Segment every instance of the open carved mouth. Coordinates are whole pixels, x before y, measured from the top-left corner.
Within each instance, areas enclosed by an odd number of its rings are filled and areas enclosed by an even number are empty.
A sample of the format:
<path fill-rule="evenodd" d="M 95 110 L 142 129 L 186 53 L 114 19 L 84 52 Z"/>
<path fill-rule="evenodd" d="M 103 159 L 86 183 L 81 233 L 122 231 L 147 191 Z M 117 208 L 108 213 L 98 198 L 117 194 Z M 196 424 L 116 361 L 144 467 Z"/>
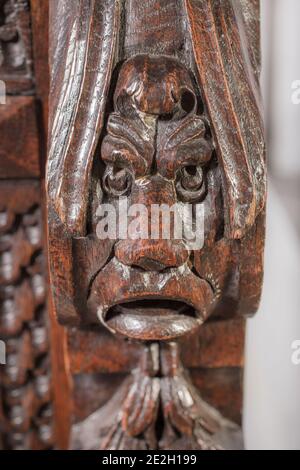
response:
<path fill-rule="evenodd" d="M 197 328 L 201 322 L 197 316 L 194 308 L 185 302 L 166 299 L 144 299 L 117 304 L 110 308 L 105 316 L 105 322 L 110 329 L 130 338 L 149 340 L 165 340 L 172 339 L 185 334 Z"/>
<path fill-rule="evenodd" d="M 93 316 L 95 311 L 98 319 L 114 333 L 119 333 L 129 338 L 150 341 L 170 340 L 191 332 L 204 322 L 209 314 L 212 305 L 214 293 L 209 283 L 195 275 L 186 264 L 177 268 L 172 268 L 165 272 L 147 272 L 124 265 L 114 257 L 99 273 L 93 281 L 88 302 L 89 315 Z"/>

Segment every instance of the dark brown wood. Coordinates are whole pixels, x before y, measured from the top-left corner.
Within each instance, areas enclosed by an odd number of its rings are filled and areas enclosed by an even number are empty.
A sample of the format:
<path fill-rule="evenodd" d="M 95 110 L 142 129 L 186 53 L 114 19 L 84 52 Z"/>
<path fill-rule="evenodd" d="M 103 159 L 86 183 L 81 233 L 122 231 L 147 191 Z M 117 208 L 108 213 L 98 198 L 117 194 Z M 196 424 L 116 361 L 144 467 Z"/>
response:
<path fill-rule="evenodd" d="M 28 93 L 32 93 L 34 87 L 32 63 L 32 41 L 30 23 L 30 5 L 29 0 L 2 0 L 0 4 L 0 75 L 6 86 L 6 92 L 9 94 Z"/>
<path fill-rule="evenodd" d="M 0 182 L 1 198 L 0 251 L 0 296 L 1 304 L 0 327 L 0 338 L 5 341 L 7 354 L 5 366 L 1 366 L 1 394 L 3 409 L 3 440 L 6 448 L 17 449 L 51 449 L 54 443 L 53 426 L 53 410 L 51 400 L 51 384 L 47 308 L 46 304 L 45 263 L 42 249 L 41 200 L 39 182 L 12 180 Z"/>
<path fill-rule="evenodd" d="M 121 341 L 105 331 L 89 331 L 72 328 L 68 334 L 68 347 L 70 358 L 70 370 L 73 375 L 99 373 L 127 373 L 136 367 L 143 348 L 142 344 L 134 342 L 128 343 Z M 224 321 L 206 323 L 197 331 L 186 339 L 181 338 L 182 362 L 188 368 L 234 368 L 243 366 L 244 322 L 243 318 Z"/>
<path fill-rule="evenodd" d="M 254 68 L 246 66 L 250 48 L 257 46 L 243 41 L 242 30 L 244 26 L 242 20 L 242 10 L 237 3 L 227 0 L 223 1 L 187 0 L 186 3 L 197 69 L 202 87 L 204 97 L 210 116 L 221 164 L 223 168 L 223 178 L 225 205 L 225 233 L 235 238 L 241 238 L 248 229 L 253 226 L 256 217 L 264 207 L 266 190 L 264 142 L 263 128 L 261 119 L 256 64 Z M 225 128 L 224 122 L 228 123 Z"/>
<path fill-rule="evenodd" d="M 111 400 L 104 406 L 93 413 L 85 420 L 74 426 L 72 440 L 74 448 L 87 449 L 98 449 L 100 439 L 102 449 L 116 450 L 121 449 L 186 449 L 217 450 L 228 445 L 229 436 L 233 435 L 238 432 L 238 427 L 225 419 L 213 408 L 204 402 L 190 380 L 187 372 L 181 366 L 179 356 L 178 345 L 174 343 L 157 345 L 153 343 L 150 347 L 146 346 L 141 357 L 139 367 L 133 371 L 132 376 L 125 380 L 120 388 Z M 157 420 L 160 412 L 165 422 L 160 431 L 157 435 Z"/>
<path fill-rule="evenodd" d="M 72 379 L 69 372 L 69 361 L 66 344 L 67 340 L 67 334 L 64 328 L 57 323 L 52 306 L 52 301 L 49 288 L 48 295 L 49 332 L 51 345 L 50 351 L 51 357 L 51 370 L 53 378 L 53 394 L 54 424 L 55 444 L 56 448 L 65 449 L 68 447 L 71 419 L 71 410 L 72 404 L 71 395 Z M 30 0 L 33 47 L 33 51 L 35 74 L 35 87 L 38 117 L 41 124 L 39 130 L 39 134 L 42 142 L 40 159 L 42 180 L 41 183 L 43 200 L 45 200 L 44 187 L 45 185 L 44 180 L 46 156 L 46 137 L 48 129 L 48 105 L 49 83 L 50 79 L 49 72 L 48 54 L 49 22 L 49 1 Z M 44 236 L 45 248 L 47 245 L 47 231 L 45 226 L 46 218 L 44 213 Z"/>
<path fill-rule="evenodd" d="M 67 449 L 69 445 L 69 439 L 73 409 L 73 399 L 71 398 L 72 384 L 72 379 L 69 368 L 69 357 L 66 346 L 67 340 L 65 329 L 58 324 L 54 314 L 54 310 L 51 301 L 51 297 L 48 291 L 48 307 L 50 328 L 49 329 L 51 345 L 50 351 L 51 357 L 51 371 L 53 379 L 53 392 L 52 396 L 53 410 L 53 430 L 55 438 L 54 442 L 56 449 Z"/>
<path fill-rule="evenodd" d="M 40 101 L 42 105 L 45 124 L 45 131 L 47 131 L 48 115 L 49 74 L 48 53 L 49 43 L 49 2 L 47 1 L 42 2 L 38 0 L 30 0 L 31 21 L 32 37 L 32 44 L 35 78 L 35 90 L 36 96 Z"/>
<path fill-rule="evenodd" d="M 110 0 L 94 2 L 56 0 L 50 3 L 50 66 L 51 72 L 47 180 L 49 255 L 51 282 L 55 312 L 59 321 L 68 328 L 62 354 L 70 383 L 72 376 L 75 424 L 71 429 L 70 448 L 136 449 L 141 448 L 195 449 L 232 448 L 240 445 L 237 438 L 238 429 L 227 417 L 238 419 L 236 408 L 230 410 L 222 394 L 215 393 L 216 382 L 212 381 L 212 390 L 204 396 L 204 380 L 209 381 L 209 370 L 231 374 L 242 366 L 244 318 L 256 312 L 261 292 L 264 237 L 264 211 L 266 195 L 265 153 L 259 93 L 259 4 L 257 0 L 234 2 L 230 0 L 158 0 L 117 2 Z M 163 219 L 157 219 L 154 225 L 159 237 L 122 237 L 123 222 L 116 222 L 117 234 L 103 241 L 99 237 L 99 204 L 112 204 L 118 215 L 124 211 L 119 205 L 121 199 L 129 205 L 140 204 L 149 212 L 156 205 L 192 207 L 202 207 L 204 216 L 203 246 L 191 247 L 187 237 L 162 237 Z M 103 382 L 103 386 L 116 392 L 110 400 L 103 390 L 98 400 L 92 392 L 84 391 L 83 383 L 96 384 L 96 374 L 119 374 Z M 235 380 L 235 395 L 239 404 L 241 395 Z M 211 401 L 218 411 L 204 400 Z"/>
<path fill-rule="evenodd" d="M 55 449 L 58 434 L 54 422 L 53 393 L 53 381 L 50 352 L 53 342 L 49 335 L 47 262 L 45 254 L 44 205 L 41 177 L 43 170 L 42 150 L 45 145 L 45 133 L 40 115 L 41 103 L 38 98 L 36 84 L 43 68 L 37 59 L 33 65 L 32 31 L 31 26 L 37 22 L 31 7 L 34 2 L 22 0 L 2 0 L 0 5 L 0 80 L 6 87 L 5 105 L 1 102 L 0 197 L 0 336 L 6 347 L 6 364 L 0 366 L 0 447 L 6 449 Z M 40 34 L 40 45 L 44 41 L 42 28 Z M 47 52 L 43 59 L 47 67 Z M 48 6 L 46 2 L 39 2 L 42 11 L 41 4 Z M 46 40 L 48 30 L 44 30 Z M 43 85 L 47 86 L 47 77 Z"/>
<path fill-rule="evenodd" d="M 0 118 L 0 131 L 2 138 L 2 142 L 0 152 L 0 178 L 22 178 L 39 177 L 40 173 L 39 148 L 39 137 L 36 118 L 36 102 L 33 97 L 18 96 L 14 97 L 7 97 L 6 104 L 2 106 Z"/>

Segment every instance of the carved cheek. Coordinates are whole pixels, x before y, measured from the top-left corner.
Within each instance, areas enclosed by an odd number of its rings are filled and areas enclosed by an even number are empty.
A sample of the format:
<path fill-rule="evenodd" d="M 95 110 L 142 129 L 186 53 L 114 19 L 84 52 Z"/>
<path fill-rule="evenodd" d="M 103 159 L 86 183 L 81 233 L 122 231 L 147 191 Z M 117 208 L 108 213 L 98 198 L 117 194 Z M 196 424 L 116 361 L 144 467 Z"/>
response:
<path fill-rule="evenodd" d="M 209 281 L 214 291 L 214 302 L 218 301 L 223 294 L 226 287 L 227 280 L 234 267 L 231 240 L 224 238 L 224 219 L 223 204 L 221 188 L 221 181 L 219 169 L 217 167 L 207 172 L 207 194 L 204 203 L 204 245 L 202 249 L 193 251 L 193 261 L 194 267 L 199 276 Z"/>
<path fill-rule="evenodd" d="M 194 266 L 199 276 L 209 281 L 214 291 L 215 300 L 217 300 L 221 295 L 224 288 L 227 275 L 229 271 L 229 267 L 231 258 L 231 245 L 227 240 L 223 239 L 209 247 L 204 247 L 203 250 L 197 251 L 194 252 Z"/>

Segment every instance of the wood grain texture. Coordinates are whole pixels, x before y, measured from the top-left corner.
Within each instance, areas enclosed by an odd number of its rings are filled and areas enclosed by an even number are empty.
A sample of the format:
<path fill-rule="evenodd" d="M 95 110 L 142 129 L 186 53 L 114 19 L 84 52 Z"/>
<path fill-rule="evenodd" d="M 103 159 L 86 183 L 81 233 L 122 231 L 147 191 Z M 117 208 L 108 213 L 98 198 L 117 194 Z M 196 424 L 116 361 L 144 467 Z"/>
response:
<path fill-rule="evenodd" d="M 32 39 L 32 45 L 34 65 L 35 91 L 36 98 L 40 100 L 45 108 L 44 113 L 44 119 L 45 129 L 47 132 L 48 109 L 47 105 L 48 101 L 49 87 L 50 76 L 48 60 L 49 36 L 49 4 L 52 2 L 46 1 L 42 2 L 38 0 L 30 0 L 31 21 Z"/>
<path fill-rule="evenodd" d="M 65 73 L 62 83 L 63 91 L 54 114 L 52 112 L 51 141 L 49 152 L 49 185 L 48 194 L 53 200 L 61 219 L 74 235 L 85 235 L 86 214 L 88 195 L 86 191 L 82 191 L 82 182 L 86 181 L 85 188 L 89 185 L 92 158 L 103 123 L 103 116 L 111 73 L 116 42 L 118 23 L 118 2 L 103 0 L 100 5 L 96 2 L 72 2 L 78 9 L 78 15 L 71 18 L 74 23 L 69 24 L 71 37 L 66 54 L 66 61 L 64 67 Z M 86 102 L 93 109 L 93 113 L 86 113 Z M 68 8 L 65 2 L 60 2 L 58 7 L 63 9 Z M 63 15 L 63 11 L 57 10 L 57 16 Z M 75 165 L 77 172 L 69 171 Z M 82 42 L 76 42 L 78 36 L 82 38 Z M 75 133 L 74 122 L 75 118 L 77 122 Z M 64 178 L 59 181 L 63 172 Z M 97 41 L 97 47 L 92 47 Z M 76 43 L 80 47 L 74 47 Z"/>
<path fill-rule="evenodd" d="M 30 0 L 31 14 L 32 44 L 33 51 L 34 69 L 35 88 L 36 108 L 38 124 L 38 132 L 40 139 L 40 161 L 41 177 L 44 181 L 47 155 L 47 146 L 48 116 L 49 112 L 48 101 L 50 76 L 48 59 L 49 37 L 49 1 Z M 44 186 L 44 182 L 41 184 Z"/>
<path fill-rule="evenodd" d="M 55 318 L 53 304 L 49 288 L 47 306 L 48 310 L 49 324 L 49 334 L 51 346 L 50 352 L 51 360 L 51 371 L 53 379 L 53 392 L 52 396 L 53 408 L 53 428 L 55 447 L 59 449 L 64 449 L 68 448 L 69 442 L 71 411 L 71 395 L 72 383 L 70 375 L 68 371 L 68 355 L 66 349 L 66 330 L 58 324 Z M 42 199 L 45 202 L 45 184 L 44 179 L 47 148 L 48 114 L 48 97 L 50 84 L 49 59 L 48 49 L 49 37 L 49 7 L 52 2 L 35 0 L 30 0 L 34 64 L 36 88 L 35 86 L 38 118 L 40 123 L 39 130 L 39 134 L 41 142 L 41 153 L 40 157 L 41 173 Z M 43 207 L 44 211 L 43 215 L 44 223 L 44 242 L 45 250 L 48 245 L 47 240 L 47 231 L 45 223 L 45 207 Z"/>
<path fill-rule="evenodd" d="M 66 337 L 67 333 L 64 328 L 59 325 L 54 315 L 54 310 L 52 304 L 51 296 L 49 294 L 48 299 L 49 330 L 51 341 L 51 347 L 50 351 L 51 359 L 51 368 L 53 380 L 53 392 L 52 396 L 53 408 L 53 428 L 55 447 L 57 449 L 69 449 L 69 440 L 71 425 L 73 401 L 72 394 L 72 378 L 69 369 L 69 355 L 66 346 Z"/>

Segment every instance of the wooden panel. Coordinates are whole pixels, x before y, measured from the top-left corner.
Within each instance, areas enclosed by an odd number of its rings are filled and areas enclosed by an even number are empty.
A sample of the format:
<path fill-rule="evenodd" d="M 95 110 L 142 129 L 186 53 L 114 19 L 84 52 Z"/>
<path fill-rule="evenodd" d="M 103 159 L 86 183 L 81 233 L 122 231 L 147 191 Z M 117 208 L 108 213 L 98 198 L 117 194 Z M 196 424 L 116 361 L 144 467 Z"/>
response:
<path fill-rule="evenodd" d="M 49 4 L 48 0 L 41 1 L 39 0 L 30 0 L 31 12 L 32 38 L 33 57 L 34 61 L 35 82 L 36 86 L 35 92 L 37 97 L 43 101 L 43 105 L 47 104 L 49 89 L 49 77 L 48 54 L 48 42 Z"/>
<path fill-rule="evenodd" d="M 100 407 L 106 404 L 117 390 L 126 376 L 122 374 L 103 374 L 99 373 L 97 374 L 79 374 L 74 376 L 73 385 L 73 395 L 74 399 L 73 404 L 73 417 L 75 422 L 80 421 L 84 419 Z"/>
<path fill-rule="evenodd" d="M 185 346 L 182 347 L 182 357 L 185 364 L 189 367 L 205 367 L 210 368 L 233 367 L 243 367 L 244 347 L 245 325 L 245 320 L 241 319 L 212 322 L 206 324 L 199 330 L 198 334 L 194 334 L 193 337 L 186 341 Z"/>
<path fill-rule="evenodd" d="M 216 408 L 227 418 L 232 420 L 237 423 L 241 424 L 242 398 L 242 369 L 238 368 L 219 368 L 215 369 L 192 369 L 190 372 L 193 383 L 199 390 L 203 399 Z"/>
<path fill-rule="evenodd" d="M 36 107 L 34 97 L 17 96 L 19 97 L 7 97 L 6 105 L 1 106 L 0 123 L 1 146 L 0 149 L 0 178 L 19 178 L 38 177 L 40 173 L 39 162 L 39 144 L 38 131 L 36 117 Z"/>
<path fill-rule="evenodd" d="M 70 360 L 70 369 L 72 374 L 100 372 L 104 373 L 109 372 L 127 372 L 135 367 L 143 349 L 142 345 L 138 343 L 128 343 L 120 341 L 110 334 L 103 330 L 91 331 L 86 331 L 71 329 L 68 335 L 68 344 Z M 221 321 L 204 324 L 198 332 L 187 339 L 182 339 L 182 360 L 187 367 L 205 367 L 209 368 L 230 367 L 239 367 L 243 365 L 244 331 L 244 320 L 233 320 Z"/>
<path fill-rule="evenodd" d="M 43 141 L 43 145 L 41 147 L 41 156 L 40 160 L 41 176 L 44 177 L 46 163 L 47 147 L 48 113 L 49 76 L 48 49 L 49 2 L 46 0 L 42 1 L 38 0 L 30 0 L 31 10 L 31 22 L 32 30 L 33 50 L 35 81 L 35 86 L 37 105 L 38 119 L 43 122 L 43 126 L 40 126 L 40 137 Z"/>

